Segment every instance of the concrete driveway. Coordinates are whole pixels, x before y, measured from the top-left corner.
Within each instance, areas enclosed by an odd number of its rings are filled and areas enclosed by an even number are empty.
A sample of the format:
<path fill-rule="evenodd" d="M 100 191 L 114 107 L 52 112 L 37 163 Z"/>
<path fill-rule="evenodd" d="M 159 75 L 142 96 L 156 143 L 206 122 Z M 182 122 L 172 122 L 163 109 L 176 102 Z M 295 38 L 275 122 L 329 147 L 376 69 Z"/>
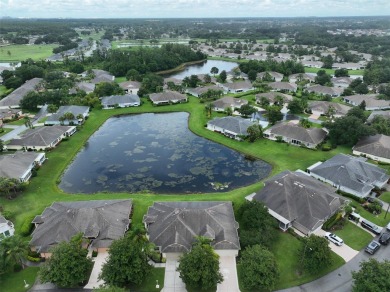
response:
<path fill-rule="evenodd" d="M 179 257 L 182 253 L 168 253 L 166 256 L 166 265 L 165 269 L 164 286 L 162 290 L 160 291 L 165 292 L 186 292 L 185 284 L 184 283 L 180 277 L 179 272 L 175 271 L 179 264 L 178 261 Z"/>
<path fill-rule="evenodd" d="M 224 251 L 218 251 L 217 249 L 216 253 L 220 255 L 220 270 L 223 275 L 224 279 L 222 283 L 217 285 L 217 292 L 239 292 L 238 278 L 237 274 L 236 263 L 236 256 L 234 255 L 227 255 L 222 252 Z"/>
<path fill-rule="evenodd" d="M 91 289 L 98 288 L 99 286 L 104 284 L 104 282 L 100 280 L 98 280 L 98 277 L 101 271 L 103 265 L 108 257 L 108 252 L 99 252 L 97 256 L 97 257 L 94 258 L 94 264 L 93 269 L 91 273 L 90 278 L 87 284 L 84 288 L 85 289 Z"/>

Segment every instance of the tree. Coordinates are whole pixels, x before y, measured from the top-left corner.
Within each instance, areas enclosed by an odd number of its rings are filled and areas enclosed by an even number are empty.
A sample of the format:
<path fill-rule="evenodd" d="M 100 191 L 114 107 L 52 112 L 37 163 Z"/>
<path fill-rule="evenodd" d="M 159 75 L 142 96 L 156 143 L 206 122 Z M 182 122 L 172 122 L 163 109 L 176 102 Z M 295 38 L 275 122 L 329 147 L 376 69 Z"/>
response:
<path fill-rule="evenodd" d="M 58 108 L 57 106 L 53 104 L 49 104 L 47 107 L 47 111 L 50 113 L 56 113 L 58 109 Z"/>
<path fill-rule="evenodd" d="M 22 191 L 25 189 L 26 185 L 26 184 L 21 182 L 17 179 L 13 178 L 10 178 L 0 177 L 0 196 L 5 196 L 3 197 L 11 198 L 10 194 L 16 195 L 17 193 Z"/>
<path fill-rule="evenodd" d="M 206 83 L 211 83 L 211 76 L 209 74 L 205 74 L 203 79 L 204 81 L 204 83 L 208 84 Z"/>
<path fill-rule="evenodd" d="M 300 119 L 299 123 L 302 127 L 306 128 L 310 128 L 312 124 L 308 119 L 304 118 L 302 119 Z"/>
<path fill-rule="evenodd" d="M 20 102 L 20 107 L 23 109 L 30 111 L 35 111 L 37 110 L 39 105 L 42 105 L 46 102 L 44 102 L 42 97 L 39 93 L 32 91 L 31 91 L 25 95 Z"/>
<path fill-rule="evenodd" d="M 115 95 L 123 95 L 124 93 L 123 89 L 119 87 L 120 86 L 116 83 L 112 82 L 101 82 L 97 84 L 94 90 L 94 93 L 99 97 Z"/>
<path fill-rule="evenodd" d="M 274 288 L 279 276 L 279 271 L 277 263 L 273 254 L 265 248 L 259 245 L 255 245 L 247 248 L 242 252 L 240 263 L 241 267 L 242 283 L 246 290 L 254 291 L 272 291 Z"/>
<path fill-rule="evenodd" d="M 131 284 L 140 285 L 148 274 L 150 273 L 152 267 L 148 264 L 148 254 L 149 248 L 147 245 L 148 242 L 144 231 L 137 229 L 136 231 L 130 232 L 120 239 L 114 241 L 110 247 L 108 259 L 102 268 L 102 271 L 99 277 L 101 279 L 107 284 L 111 286 L 124 287 Z"/>
<path fill-rule="evenodd" d="M 139 81 L 140 77 L 140 75 L 138 71 L 134 69 L 130 69 L 126 74 L 126 79 L 129 80 L 135 81 Z"/>
<path fill-rule="evenodd" d="M 315 82 L 321 85 L 331 84 L 331 76 L 328 74 L 327 74 L 325 70 L 320 70 L 317 72 L 317 76 L 315 78 Z"/>
<path fill-rule="evenodd" d="M 238 111 L 242 116 L 247 117 L 251 116 L 252 114 L 256 113 L 256 109 L 250 105 L 248 104 L 244 104 L 246 105 L 242 105 L 238 110 Z"/>
<path fill-rule="evenodd" d="M 233 112 L 233 111 L 231 107 L 227 107 L 225 110 L 225 112 L 228 116 L 232 116 Z"/>
<path fill-rule="evenodd" d="M 257 76 L 257 71 L 253 70 L 250 70 L 248 73 L 248 79 L 252 82 L 256 80 Z"/>
<path fill-rule="evenodd" d="M 24 119 L 24 123 L 26 127 L 32 129 L 33 127 L 33 125 L 29 116 L 25 116 Z"/>
<path fill-rule="evenodd" d="M 299 256 L 300 260 L 301 268 L 302 269 L 311 274 L 316 274 L 325 268 L 332 264 L 331 250 L 329 246 L 328 242 L 324 237 L 320 237 L 315 235 L 309 235 L 311 236 L 302 239 L 303 245 L 299 252 Z"/>
<path fill-rule="evenodd" d="M 207 103 L 205 106 L 205 110 L 207 115 L 209 118 L 211 117 L 212 109 L 213 108 L 211 103 Z"/>
<path fill-rule="evenodd" d="M 335 77 L 349 77 L 348 70 L 343 68 L 339 69 L 336 69 L 334 75 L 335 73 Z"/>
<path fill-rule="evenodd" d="M 294 114 L 298 114 L 303 113 L 304 109 L 303 105 L 301 101 L 297 99 L 293 99 L 288 105 L 287 108 L 289 109 L 290 113 Z"/>
<path fill-rule="evenodd" d="M 91 258 L 87 257 L 88 251 L 87 249 L 82 248 L 82 233 L 76 235 L 68 242 L 63 241 L 53 248 L 51 257 L 44 263 L 39 272 L 39 276 L 42 283 L 50 282 L 62 288 L 75 287 L 81 283 L 88 279 L 90 270 L 93 265 Z"/>
<path fill-rule="evenodd" d="M 224 70 L 220 73 L 219 77 L 222 83 L 224 83 L 225 82 L 227 78 L 227 74 L 225 70 Z"/>
<path fill-rule="evenodd" d="M 7 237 L 1 241 L 0 250 L 1 261 L 5 264 L 5 269 L 13 267 L 16 265 L 21 265 L 23 268 L 24 266 L 23 260 L 27 257 L 28 251 L 28 242 L 24 239 L 18 235 Z"/>
<path fill-rule="evenodd" d="M 360 271 L 352 271 L 352 278 L 354 279 L 354 283 L 352 289 L 353 292 L 367 292 L 386 291 L 390 291 L 390 260 L 385 260 L 381 262 L 375 259 L 371 258 L 367 261 L 360 262 Z"/>
<path fill-rule="evenodd" d="M 278 106 L 274 106 L 276 105 L 267 107 L 267 114 L 268 120 L 271 125 L 273 125 L 277 122 L 283 119 L 283 115 L 280 110 L 282 109 Z"/>
<path fill-rule="evenodd" d="M 179 260 L 179 266 L 177 269 L 183 282 L 190 287 L 201 290 L 206 290 L 214 288 L 223 281 L 223 277 L 220 271 L 219 262 L 219 255 L 215 253 L 210 244 L 211 240 L 203 237 L 198 237 L 192 247 L 191 251 L 184 253 Z"/>
<path fill-rule="evenodd" d="M 253 142 L 263 137 L 263 133 L 261 125 L 257 124 L 252 124 L 254 125 L 249 126 L 247 130 L 248 136 L 248 138 L 249 142 Z"/>
<path fill-rule="evenodd" d="M 210 71 L 210 73 L 214 75 L 214 77 L 217 73 L 218 75 L 219 69 L 216 67 L 212 67 Z"/>
<path fill-rule="evenodd" d="M 332 69 L 333 61 L 333 59 L 331 55 L 329 55 L 327 56 L 323 58 L 322 57 L 323 66 L 322 66 L 323 68 Z"/>

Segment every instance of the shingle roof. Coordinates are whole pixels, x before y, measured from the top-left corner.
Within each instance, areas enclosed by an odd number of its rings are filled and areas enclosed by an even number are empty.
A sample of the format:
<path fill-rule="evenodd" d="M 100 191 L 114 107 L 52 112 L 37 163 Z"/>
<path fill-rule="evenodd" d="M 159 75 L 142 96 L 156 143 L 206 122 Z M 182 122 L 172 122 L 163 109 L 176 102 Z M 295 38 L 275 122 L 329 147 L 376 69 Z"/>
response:
<path fill-rule="evenodd" d="M 383 100 L 377 99 L 377 95 L 375 94 L 369 94 L 365 95 L 357 95 L 347 96 L 343 97 L 343 99 L 351 101 L 356 105 L 358 105 L 362 102 L 365 101 L 366 105 L 366 108 L 377 107 L 390 107 L 390 101 L 388 100 Z"/>
<path fill-rule="evenodd" d="M 135 81 L 127 81 L 119 83 L 119 86 L 123 89 L 130 89 L 135 88 L 139 89 L 141 86 L 141 82 Z"/>
<path fill-rule="evenodd" d="M 272 134 L 290 138 L 304 142 L 314 144 L 318 144 L 323 141 L 327 134 L 323 129 L 317 128 L 305 128 L 297 124 L 292 123 L 288 122 L 281 122 L 269 128 L 267 131 L 270 131 Z"/>
<path fill-rule="evenodd" d="M 27 81 L 21 86 L 15 90 L 10 94 L 0 101 L 0 106 L 19 106 L 20 101 L 22 100 L 25 95 L 31 91 L 34 91 L 36 86 L 44 79 L 41 78 L 34 78 L 32 79 Z"/>
<path fill-rule="evenodd" d="M 286 82 L 272 82 L 268 84 L 272 89 L 281 90 L 285 90 L 296 91 L 297 89 L 297 85 L 292 83 Z"/>
<path fill-rule="evenodd" d="M 292 172 L 287 170 L 267 180 L 263 189 L 256 193 L 253 199 L 263 202 L 267 207 L 281 216 L 294 224 L 299 224 L 305 227 L 307 230 L 312 231 L 319 227 L 324 221 L 337 211 L 345 201 L 335 193 L 335 189 L 303 173 L 297 172 Z"/>
<path fill-rule="evenodd" d="M 34 162 L 42 153 L 34 152 L 16 152 L 12 154 L 0 155 L 0 177 L 14 178 L 17 179 L 21 178 L 27 170 L 29 170 Z"/>
<path fill-rule="evenodd" d="M 274 103 L 276 101 L 276 97 L 278 96 L 283 97 L 283 100 L 285 103 L 293 100 L 293 98 L 291 95 L 283 94 L 285 93 L 273 92 L 266 92 L 268 93 L 264 93 L 256 94 L 256 101 L 260 101 L 261 99 L 261 97 L 265 97 L 272 103 Z"/>
<path fill-rule="evenodd" d="M 239 108 L 243 105 L 249 104 L 248 103 L 248 101 L 244 99 L 236 98 L 229 96 L 225 97 L 224 97 L 217 100 L 212 103 L 213 107 L 220 108 L 224 109 L 228 107 Z"/>
<path fill-rule="evenodd" d="M 339 154 L 324 162 L 309 171 L 314 174 L 333 182 L 338 185 L 340 185 L 363 194 L 368 192 L 373 188 L 372 183 L 376 181 L 384 181 L 389 179 L 389 177 L 384 170 L 372 164 L 366 162 L 366 159 L 343 154 Z"/>
<path fill-rule="evenodd" d="M 382 117 L 390 119 L 390 111 L 372 111 L 370 115 L 367 120 L 369 122 L 371 122 L 374 118 L 376 116 L 384 116 Z"/>
<path fill-rule="evenodd" d="M 340 95 L 343 91 L 343 89 L 341 88 L 335 87 L 331 87 L 319 85 L 315 85 L 305 89 L 309 92 L 313 92 L 319 94 L 332 95 Z"/>
<path fill-rule="evenodd" d="M 82 116 L 85 112 L 89 111 L 89 107 L 87 106 L 82 106 L 68 105 L 66 106 L 60 106 L 56 113 L 53 114 L 47 118 L 46 122 L 59 121 L 59 118 L 63 116 L 64 114 L 69 112 L 73 114 L 76 120 L 77 118 L 77 116 L 81 114 Z"/>
<path fill-rule="evenodd" d="M 338 103 L 325 101 L 312 101 L 314 102 L 309 102 L 308 107 L 310 109 L 316 111 L 321 111 L 325 113 L 329 110 L 330 106 L 331 106 L 334 108 L 335 112 L 335 114 L 341 115 L 345 115 L 351 108 L 352 107 L 348 106 Z"/>
<path fill-rule="evenodd" d="M 112 105 L 128 103 L 133 103 L 140 102 L 140 99 L 138 95 L 132 94 L 128 94 L 124 95 L 120 95 L 110 96 L 103 97 L 101 102 L 103 106 L 104 105 Z"/>
<path fill-rule="evenodd" d="M 238 224 L 235 220 L 231 202 L 220 202 L 205 201 L 201 202 L 155 202 L 149 209 L 143 220 L 148 226 L 149 240 L 161 248 L 161 252 L 184 252 L 190 250 L 192 244 L 195 240 L 195 236 L 205 236 L 213 239 L 212 246 L 217 250 L 231 249 L 236 250 L 240 249 L 240 246 L 237 232 Z"/>
<path fill-rule="evenodd" d="M 243 117 L 238 117 L 226 116 L 228 117 L 216 118 L 207 123 L 224 129 L 225 130 L 235 133 L 239 135 L 244 135 L 244 136 L 248 135 L 247 130 L 252 124 L 253 126 L 253 122 L 250 121 L 242 118 Z"/>
<path fill-rule="evenodd" d="M 276 78 L 280 79 L 278 78 L 282 79 L 284 75 L 280 73 L 272 71 L 268 71 L 266 72 L 261 72 L 257 74 L 258 79 L 259 78 L 263 78 L 266 73 L 270 74 L 273 78 L 278 79 Z"/>
<path fill-rule="evenodd" d="M 223 86 L 231 90 L 244 89 L 248 89 L 253 88 L 253 85 L 248 81 L 237 81 L 239 82 L 225 83 L 224 82 Z"/>
<path fill-rule="evenodd" d="M 369 154 L 380 157 L 390 159 L 390 136 L 383 135 L 381 134 L 376 134 L 378 135 L 369 136 L 362 138 L 352 149 L 363 153 Z"/>
<path fill-rule="evenodd" d="M 209 90 L 213 90 L 222 91 L 224 90 L 220 87 L 216 85 L 210 85 L 208 86 L 192 88 L 189 88 L 188 91 L 190 93 L 195 93 L 199 95 L 208 91 Z"/>
<path fill-rule="evenodd" d="M 159 93 L 154 93 L 150 95 L 150 99 L 154 102 L 165 102 L 177 100 L 186 100 L 187 98 L 187 96 L 178 92 L 172 91 L 167 90 L 167 91 Z"/>
<path fill-rule="evenodd" d="M 122 237 L 129 226 L 130 221 L 129 217 L 131 212 L 132 204 L 131 200 L 97 200 L 95 201 L 61 202 L 55 202 L 49 207 L 45 209 L 43 213 L 35 218 L 32 223 L 39 224 L 32 234 L 32 238 L 30 245 L 36 247 L 38 252 L 47 252 L 49 249 L 62 241 L 68 241 L 79 232 L 83 233 L 84 237 L 92 239 L 91 247 L 107 247 L 111 245 L 112 241 Z"/>

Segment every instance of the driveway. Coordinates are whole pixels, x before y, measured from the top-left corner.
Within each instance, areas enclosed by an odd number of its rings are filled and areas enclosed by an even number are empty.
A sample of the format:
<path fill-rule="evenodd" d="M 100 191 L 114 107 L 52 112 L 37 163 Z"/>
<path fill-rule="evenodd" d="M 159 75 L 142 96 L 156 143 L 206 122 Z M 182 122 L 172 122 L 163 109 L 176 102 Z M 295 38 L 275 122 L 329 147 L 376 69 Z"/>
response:
<path fill-rule="evenodd" d="M 175 271 L 179 264 L 178 260 L 181 253 L 168 253 L 166 256 L 166 265 L 165 269 L 164 286 L 162 290 L 160 291 L 165 292 L 186 292 L 185 284 L 184 283 L 181 279 L 179 275 L 179 272 Z"/>
<path fill-rule="evenodd" d="M 101 271 L 102 267 L 105 262 L 107 257 L 108 257 L 108 252 L 99 252 L 97 256 L 98 257 L 93 258 L 94 260 L 94 265 L 91 273 L 90 278 L 87 284 L 84 288 L 85 289 L 89 289 L 98 288 L 99 286 L 104 284 L 104 282 L 100 280 L 98 280 L 98 277 Z"/>
<path fill-rule="evenodd" d="M 224 279 L 222 283 L 217 285 L 217 292 L 239 292 L 238 278 L 237 274 L 236 261 L 236 256 L 234 255 L 227 255 L 222 253 L 225 251 L 218 251 L 217 249 L 216 253 L 220 255 L 220 270 L 223 275 Z"/>

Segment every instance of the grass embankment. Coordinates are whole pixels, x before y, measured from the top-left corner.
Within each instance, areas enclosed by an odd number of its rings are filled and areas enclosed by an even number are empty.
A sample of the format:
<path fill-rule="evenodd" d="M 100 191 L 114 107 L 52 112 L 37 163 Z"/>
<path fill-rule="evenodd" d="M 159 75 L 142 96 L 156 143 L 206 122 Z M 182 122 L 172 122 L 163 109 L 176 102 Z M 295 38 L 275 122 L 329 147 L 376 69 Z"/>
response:
<path fill-rule="evenodd" d="M 0 62 L 12 62 L 21 61 L 25 60 L 29 58 L 36 60 L 44 59 L 52 55 L 53 55 L 53 48 L 58 47 L 58 45 L 51 45 L 53 44 L 45 45 L 14 45 L 4 46 L 0 47 Z"/>
<path fill-rule="evenodd" d="M 0 290 L 6 292 L 17 292 L 28 291 L 32 287 L 35 282 L 39 268 L 37 267 L 29 267 L 17 273 L 8 273 L 1 275 L 0 280 Z M 25 280 L 29 287 L 25 287 Z"/>
<path fill-rule="evenodd" d="M 334 231 L 335 234 L 341 238 L 342 238 L 345 244 L 358 251 L 359 251 L 365 247 L 373 238 L 371 234 L 352 223 L 348 221 L 347 221 L 342 230 L 340 230 Z"/>

